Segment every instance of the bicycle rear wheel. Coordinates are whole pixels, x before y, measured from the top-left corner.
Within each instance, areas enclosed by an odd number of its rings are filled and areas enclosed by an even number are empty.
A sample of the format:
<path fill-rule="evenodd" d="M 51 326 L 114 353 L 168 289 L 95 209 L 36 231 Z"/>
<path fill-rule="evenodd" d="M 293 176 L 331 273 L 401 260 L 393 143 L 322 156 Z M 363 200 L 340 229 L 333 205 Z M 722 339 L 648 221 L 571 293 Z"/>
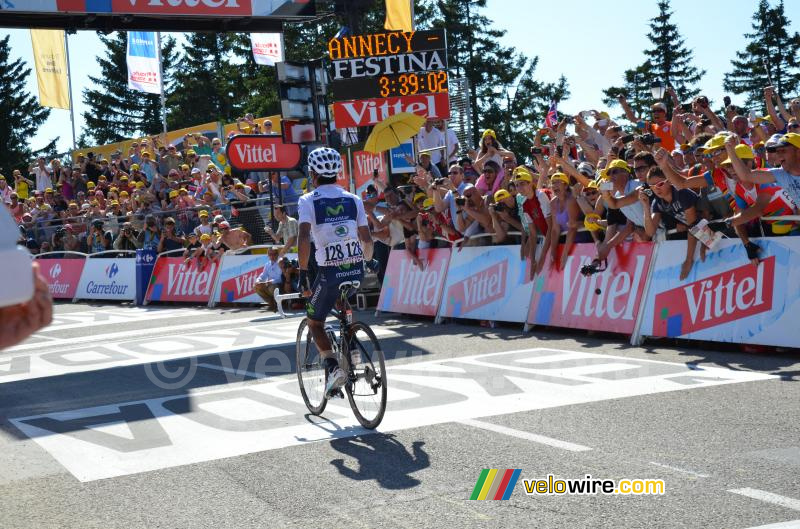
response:
<path fill-rule="evenodd" d="M 296 361 L 298 381 L 302 397 L 309 411 L 315 415 L 320 415 L 325 409 L 327 402 L 324 395 L 325 391 L 326 376 L 324 366 L 305 319 L 299 325 L 296 342 Z"/>
<path fill-rule="evenodd" d="M 376 428 L 381 422 L 385 412 L 387 399 L 387 384 L 385 368 L 385 359 L 379 343 L 373 331 L 365 323 L 356 322 L 350 326 L 351 337 L 348 346 L 348 354 L 353 362 L 350 381 L 346 385 L 346 390 L 351 408 L 360 424 L 364 427 L 370 429 Z"/>

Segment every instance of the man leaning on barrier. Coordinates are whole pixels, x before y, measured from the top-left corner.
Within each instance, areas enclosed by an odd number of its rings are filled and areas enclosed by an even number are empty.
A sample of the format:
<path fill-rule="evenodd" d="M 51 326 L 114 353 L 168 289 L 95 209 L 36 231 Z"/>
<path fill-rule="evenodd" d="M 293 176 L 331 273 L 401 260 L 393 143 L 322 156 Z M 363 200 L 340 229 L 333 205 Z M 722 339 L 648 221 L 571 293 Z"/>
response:
<path fill-rule="evenodd" d="M 261 273 L 257 279 L 254 288 L 255 292 L 264 300 L 269 310 L 273 312 L 277 312 L 277 304 L 274 297 L 276 288 L 282 285 L 284 281 L 283 272 L 278 259 L 280 250 L 276 247 L 271 247 L 268 251 L 268 260 Z"/>

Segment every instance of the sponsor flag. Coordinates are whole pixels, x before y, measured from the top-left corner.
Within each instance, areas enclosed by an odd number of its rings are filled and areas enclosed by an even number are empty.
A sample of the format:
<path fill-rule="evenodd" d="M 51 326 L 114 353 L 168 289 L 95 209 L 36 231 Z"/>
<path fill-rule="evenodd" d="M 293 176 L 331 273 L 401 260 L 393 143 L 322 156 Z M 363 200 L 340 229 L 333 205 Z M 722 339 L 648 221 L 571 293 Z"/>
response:
<path fill-rule="evenodd" d="M 66 109 L 70 109 L 70 100 L 67 61 L 65 46 L 64 30 L 46 30 L 32 29 L 30 31 L 38 84 L 40 105 L 48 107 Z"/>
<path fill-rule="evenodd" d="M 250 33 L 253 56 L 256 63 L 262 65 L 273 66 L 278 62 L 284 61 L 283 45 L 280 33 Z"/>
<path fill-rule="evenodd" d="M 475 487 L 469 499 L 472 500 L 508 500 L 512 493 L 521 473 L 521 469 L 483 469 L 479 477 Z"/>
<path fill-rule="evenodd" d="M 158 47 L 158 40 L 156 32 L 135 32 L 128 32 L 127 51 L 128 87 L 135 90 L 153 94 L 161 94 L 160 54 Z"/>
<path fill-rule="evenodd" d="M 407 32 L 413 31 L 413 23 L 411 9 L 411 0 L 386 0 L 386 15 L 384 28 L 388 30 L 395 30 Z"/>
<path fill-rule="evenodd" d="M 547 114 L 545 121 L 545 126 L 551 128 L 556 126 L 558 122 L 557 105 L 557 101 L 552 101 Z"/>

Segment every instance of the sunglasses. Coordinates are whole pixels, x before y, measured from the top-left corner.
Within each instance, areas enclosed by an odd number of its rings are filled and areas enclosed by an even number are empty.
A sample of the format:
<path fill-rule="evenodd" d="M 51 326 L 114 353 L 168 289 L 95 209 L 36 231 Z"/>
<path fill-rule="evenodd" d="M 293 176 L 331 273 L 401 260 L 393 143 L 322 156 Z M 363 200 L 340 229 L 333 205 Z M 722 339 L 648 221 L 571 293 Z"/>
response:
<path fill-rule="evenodd" d="M 800 128 L 800 124 L 796 123 L 794 124 L 790 124 L 786 127 L 790 129 L 795 129 Z"/>

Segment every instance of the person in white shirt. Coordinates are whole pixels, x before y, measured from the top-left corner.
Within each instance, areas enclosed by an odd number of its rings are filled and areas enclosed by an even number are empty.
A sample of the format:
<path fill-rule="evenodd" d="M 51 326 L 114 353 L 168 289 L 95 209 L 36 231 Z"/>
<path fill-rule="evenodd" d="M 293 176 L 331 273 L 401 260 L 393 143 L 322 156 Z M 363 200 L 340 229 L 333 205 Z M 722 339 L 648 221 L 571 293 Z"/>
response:
<path fill-rule="evenodd" d="M 277 312 L 277 304 L 274 297 L 275 290 L 282 284 L 283 279 L 283 275 L 278 258 L 279 256 L 279 251 L 278 247 L 271 247 L 268 251 L 268 261 L 255 283 L 254 290 L 265 302 L 269 310 L 273 312 Z"/>
<path fill-rule="evenodd" d="M 37 161 L 37 166 L 31 168 L 30 172 L 36 175 L 36 189 L 43 192 L 47 189 L 53 187 L 52 177 L 52 173 L 50 169 L 46 167 L 45 161 L 45 157 L 39 157 Z"/>
<path fill-rule="evenodd" d="M 440 130 L 434 127 L 434 121 L 428 120 L 420 130 L 417 136 L 417 147 L 420 151 L 424 151 L 438 147 L 444 147 L 445 143 L 445 136 Z M 443 149 L 437 149 L 430 152 L 431 158 L 431 162 L 436 165 L 440 165 L 443 158 Z"/>

